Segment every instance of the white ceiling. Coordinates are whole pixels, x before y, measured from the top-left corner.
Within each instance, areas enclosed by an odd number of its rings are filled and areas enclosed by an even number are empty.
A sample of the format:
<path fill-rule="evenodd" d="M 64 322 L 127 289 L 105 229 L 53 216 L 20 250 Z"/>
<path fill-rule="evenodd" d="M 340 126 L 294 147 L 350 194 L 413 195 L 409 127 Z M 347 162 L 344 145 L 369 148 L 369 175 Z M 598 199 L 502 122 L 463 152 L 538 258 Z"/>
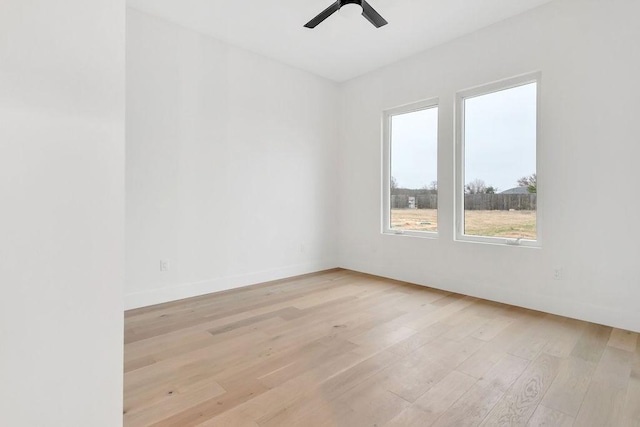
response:
<path fill-rule="evenodd" d="M 390 23 L 378 30 L 361 16 L 347 16 L 338 12 L 312 30 L 302 26 L 335 0 L 128 0 L 129 6 L 212 36 L 221 40 L 338 82 L 342 82 L 432 47 L 546 3 L 552 0 L 367 0 Z"/>

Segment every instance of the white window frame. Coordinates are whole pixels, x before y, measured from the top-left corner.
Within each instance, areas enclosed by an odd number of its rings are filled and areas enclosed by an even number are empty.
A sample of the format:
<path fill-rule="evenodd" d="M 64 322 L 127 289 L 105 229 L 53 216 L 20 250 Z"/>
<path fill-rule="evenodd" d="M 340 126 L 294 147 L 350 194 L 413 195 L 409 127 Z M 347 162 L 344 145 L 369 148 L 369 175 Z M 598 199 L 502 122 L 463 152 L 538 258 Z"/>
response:
<path fill-rule="evenodd" d="M 540 248 L 542 241 L 541 199 L 540 194 L 544 194 L 544 189 L 540 187 L 541 180 L 540 167 L 540 135 L 541 123 L 540 119 L 541 95 L 541 72 L 534 72 L 458 92 L 456 96 L 455 109 L 455 151 L 455 216 L 455 241 L 470 242 Z M 464 197 L 465 175 L 465 148 L 464 143 L 465 121 L 464 101 L 467 99 L 524 86 L 533 83 L 537 83 L 536 104 L 536 164 L 537 188 L 543 190 L 537 193 L 536 226 L 537 240 L 482 236 L 464 235 L 465 225 Z"/>
<path fill-rule="evenodd" d="M 390 196 L 391 168 L 391 120 L 393 116 L 415 112 L 434 108 L 438 108 L 438 130 L 437 151 L 439 151 L 440 104 L 438 97 L 425 100 L 389 109 L 383 111 L 383 126 L 382 181 L 382 233 L 392 235 L 408 236 L 428 238 L 438 238 L 440 229 L 439 225 L 437 231 L 420 231 L 392 229 L 390 226 Z M 438 169 L 438 154 L 436 154 L 436 164 Z"/>

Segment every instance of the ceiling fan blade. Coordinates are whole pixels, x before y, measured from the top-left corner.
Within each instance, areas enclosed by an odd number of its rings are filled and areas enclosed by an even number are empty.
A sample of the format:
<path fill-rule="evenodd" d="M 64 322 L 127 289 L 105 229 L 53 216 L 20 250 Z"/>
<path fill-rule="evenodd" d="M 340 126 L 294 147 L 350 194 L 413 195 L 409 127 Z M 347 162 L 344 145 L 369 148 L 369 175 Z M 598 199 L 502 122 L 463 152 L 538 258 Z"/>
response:
<path fill-rule="evenodd" d="M 338 0 L 306 24 L 305 23 L 304 27 L 309 28 L 314 28 L 334 13 L 340 9 L 342 1 Z"/>
<path fill-rule="evenodd" d="M 363 10 L 362 15 L 371 23 L 377 28 L 381 27 L 388 24 L 388 22 L 372 7 L 364 0 L 362 0 L 362 6 Z"/>

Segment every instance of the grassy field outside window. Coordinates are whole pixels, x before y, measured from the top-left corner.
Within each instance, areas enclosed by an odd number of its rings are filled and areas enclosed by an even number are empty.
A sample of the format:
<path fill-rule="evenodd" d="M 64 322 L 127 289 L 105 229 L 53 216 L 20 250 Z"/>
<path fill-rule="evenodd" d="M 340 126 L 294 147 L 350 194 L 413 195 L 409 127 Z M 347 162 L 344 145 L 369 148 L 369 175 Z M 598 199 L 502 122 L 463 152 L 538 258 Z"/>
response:
<path fill-rule="evenodd" d="M 465 231 L 466 235 L 479 236 L 532 239 L 536 239 L 536 211 L 530 210 L 513 210 L 509 211 L 495 210 L 467 210 L 465 214 Z M 433 209 L 391 209 L 391 228 L 396 229 L 416 231 L 437 231 L 437 211 Z"/>

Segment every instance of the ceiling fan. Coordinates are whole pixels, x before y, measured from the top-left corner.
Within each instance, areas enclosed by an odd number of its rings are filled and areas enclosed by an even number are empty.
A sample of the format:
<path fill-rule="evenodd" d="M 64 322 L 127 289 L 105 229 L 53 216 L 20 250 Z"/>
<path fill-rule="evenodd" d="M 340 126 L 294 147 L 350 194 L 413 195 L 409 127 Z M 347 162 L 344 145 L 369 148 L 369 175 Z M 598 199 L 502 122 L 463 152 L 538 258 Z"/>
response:
<path fill-rule="evenodd" d="M 377 28 L 379 28 L 389 23 L 385 19 L 364 0 L 338 0 L 306 24 L 305 23 L 304 27 L 312 29 L 322 22 L 334 13 L 341 9 L 344 6 L 348 4 L 355 4 L 361 6 L 362 10 L 362 15 L 372 24 Z"/>

